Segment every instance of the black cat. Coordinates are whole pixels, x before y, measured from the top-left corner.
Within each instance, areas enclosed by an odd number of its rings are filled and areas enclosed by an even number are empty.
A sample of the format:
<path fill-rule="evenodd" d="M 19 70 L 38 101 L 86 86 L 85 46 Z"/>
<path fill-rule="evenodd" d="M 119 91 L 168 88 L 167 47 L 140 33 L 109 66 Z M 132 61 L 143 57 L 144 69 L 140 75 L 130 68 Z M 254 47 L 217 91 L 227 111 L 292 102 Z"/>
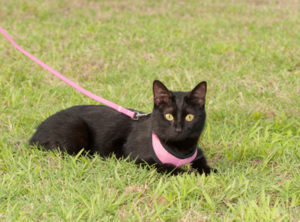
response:
<path fill-rule="evenodd" d="M 50 150 L 58 148 L 61 150 L 70 154 L 75 154 L 83 149 L 91 154 L 96 153 L 103 157 L 107 157 L 114 153 L 117 158 L 127 157 L 139 164 L 146 163 L 150 165 L 154 164 L 159 172 L 170 172 L 174 175 L 185 171 L 178 166 L 191 161 L 191 166 L 200 173 L 208 174 L 212 171 L 217 172 L 208 166 L 205 158 L 201 149 L 197 147 L 197 143 L 204 126 L 206 116 L 205 109 L 206 82 L 200 82 L 191 92 L 179 92 L 169 91 L 160 81 L 156 80 L 153 83 L 154 105 L 153 112 L 140 118 L 135 120 L 108 107 L 99 105 L 89 105 L 75 106 L 59 112 L 51 116 L 41 123 L 37 130 L 30 141 L 30 145 L 38 145 Z"/>

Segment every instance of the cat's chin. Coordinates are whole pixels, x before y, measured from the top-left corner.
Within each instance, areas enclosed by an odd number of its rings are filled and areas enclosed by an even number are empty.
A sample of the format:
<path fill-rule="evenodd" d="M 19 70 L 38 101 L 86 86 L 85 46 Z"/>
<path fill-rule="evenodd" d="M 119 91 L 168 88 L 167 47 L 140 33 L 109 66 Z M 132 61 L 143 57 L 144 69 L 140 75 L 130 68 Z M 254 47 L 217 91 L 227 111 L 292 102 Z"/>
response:
<path fill-rule="evenodd" d="M 186 136 L 178 134 L 179 135 L 174 134 L 176 135 L 173 135 L 169 136 L 171 135 L 161 137 L 161 139 L 167 142 L 182 142 L 188 139 Z"/>

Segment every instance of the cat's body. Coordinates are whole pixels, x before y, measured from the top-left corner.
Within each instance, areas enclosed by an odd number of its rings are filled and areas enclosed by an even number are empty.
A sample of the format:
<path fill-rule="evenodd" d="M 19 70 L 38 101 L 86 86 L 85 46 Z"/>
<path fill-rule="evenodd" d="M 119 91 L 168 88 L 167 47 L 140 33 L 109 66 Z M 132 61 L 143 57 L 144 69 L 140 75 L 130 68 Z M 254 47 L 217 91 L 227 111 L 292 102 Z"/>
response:
<path fill-rule="evenodd" d="M 210 174 L 211 168 L 206 164 L 206 160 L 201 150 L 197 147 L 197 143 L 204 126 L 205 118 L 204 104 L 206 91 L 206 83 L 203 82 L 197 85 L 193 91 L 189 92 L 175 92 L 169 91 L 160 81 L 154 81 L 153 89 L 154 95 L 154 108 L 152 113 L 137 120 L 135 120 L 108 107 L 92 105 L 75 106 L 59 112 L 51 116 L 40 125 L 30 141 L 32 145 L 36 144 L 50 150 L 58 148 L 70 154 L 76 154 L 83 148 L 91 154 L 96 153 L 103 157 L 105 157 L 115 154 L 117 158 L 128 157 L 138 163 L 146 163 L 150 165 L 154 164 L 159 171 L 177 173 L 184 171 L 171 164 L 162 164 L 153 150 L 151 136 L 153 131 L 156 133 L 163 146 L 170 153 L 179 157 L 183 157 L 188 156 L 197 149 L 197 157 L 193 160 L 192 165 L 199 173 L 203 173 Z M 193 115 L 192 120 L 186 120 L 188 115 Z"/>

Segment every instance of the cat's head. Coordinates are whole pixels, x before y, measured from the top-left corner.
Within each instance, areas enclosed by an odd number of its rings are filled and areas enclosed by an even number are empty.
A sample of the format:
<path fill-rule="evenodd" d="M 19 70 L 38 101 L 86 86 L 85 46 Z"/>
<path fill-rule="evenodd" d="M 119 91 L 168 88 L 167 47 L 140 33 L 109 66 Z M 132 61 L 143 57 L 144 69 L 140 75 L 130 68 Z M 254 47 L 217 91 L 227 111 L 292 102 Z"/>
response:
<path fill-rule="evenodd" d="M 153 129 L 158 136 L 162 139 L 166 141 L 182 141 L 188 138 L 198 139 L 203 129 L 206 115 L 205 112 L 205 100 L 207 85 L 205 81 L 199 83 L 195 88 L 188 92 L 172 91 L 168 90 L 166 86 L 161 82 L 156 79 L 153 83 L 153 90 L 154 106 L 152 116 L 152 123 Z"/>

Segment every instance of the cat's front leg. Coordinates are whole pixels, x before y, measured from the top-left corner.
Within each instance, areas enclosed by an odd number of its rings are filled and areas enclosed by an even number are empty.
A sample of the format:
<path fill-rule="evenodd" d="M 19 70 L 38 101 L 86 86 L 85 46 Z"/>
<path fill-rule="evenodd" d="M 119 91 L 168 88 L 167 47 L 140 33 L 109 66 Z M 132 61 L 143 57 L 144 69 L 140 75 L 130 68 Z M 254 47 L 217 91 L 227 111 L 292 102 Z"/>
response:
<path fill-rule="evenodd" d="M 166 173 L 172 175 L 177 175 L 185 173 L 187 173 L 189 172 L 183 169 L 170 164 L 158 164 L 160 165 L 156 165 L 156 168 L 157 172 L 162 173 Z"/>
<path fill-rule="evenodd" d="M 205 173 L 205 175 L 209 175 L 212 172 L 217 173 L 217 170 L 212 168 L 209 166 L 208 165 L 205 157 L 201 149 L 199 147 L 198 150 L 197 155 L 194 161 L 192 162 L 191 167 L 195 169 L 201 174 Z"/>
<path fill-rule="evenodd" d="M 186 170 L 179 167 L 177 167 L 171 164 L 166 164 L 158 163 L 152 159 L 148 159 L 148 161 L 141 159 L 136 159 L 134 160 L 136 164 L 144 167 L 147 166 L 154 166 L 157 172 L 160 173 L 164 174 L 177 175 L 185 173 L 190 173 L 190 172 Z M 133 160 L 132 158 L 131 160 Z"/>

